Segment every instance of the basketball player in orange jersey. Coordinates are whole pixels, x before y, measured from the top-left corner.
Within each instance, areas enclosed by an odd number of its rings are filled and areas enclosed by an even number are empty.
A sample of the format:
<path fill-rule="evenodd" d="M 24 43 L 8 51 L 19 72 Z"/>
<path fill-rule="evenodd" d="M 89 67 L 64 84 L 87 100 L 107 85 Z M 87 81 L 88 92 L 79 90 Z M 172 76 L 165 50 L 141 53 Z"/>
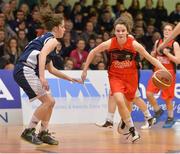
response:
<path fill-rule="evenodd" d="M 129 138 L 131 135 L 131 141 L 134 142 L 140 138 L 139 134 L 135 129 L 130 113 L 127 107 L 126 102 L 131 102 L 134 98 L 138 85 L 138 76 L 135 58 L 137 54 L 137 51 L 154 65 L 160 69 L 167 70 L 158 60 L 154 58 L 145 50 L 143 46 L 136 41 L 131 37 L 128 36 L 129 30 L 129 28 L 128 23 L 123 20 L 119 18 L 114 22 L 115 37 L 103 42 L 95 48 L 91 50 L 88 56 L 81 76 L 83 81 L 85 80 L 87 76 L 87 72 L 89 65 L 93 59 L 95 55 L 96 54 L 105 51 L 109 54 L 109 65 L 108 74 L 110 86 L 114 99 L 118 106 L 119 113 L 129 130 Z"/>
<path fill-rule="evenodd" d="M 143 99 L 140 97 L 140 93 L 138 88 L 135 95 L 135 97 L 132 102 L 136 104 L 140 109 L 143 112 L 145 121 L 145 125 L 141 126 L 142 129 L 146 129 L 151 128 L 151 127 L 154 123 L 154 119 L 149 111 L 147 106 Z M 116 108 L 116 103 L 111 95 L 111 91 L 110 94 L 108 102 L 108 111 L 105 123 L 101 126 L 103 127 L 112 128 L 113 126 L 113 121 L 114 115 Z M 125 12 L 120 15 L 121 20 L 125 20 L 128 24 L 129 28 L 129 32 L 131 33 L 133 26 L 133 20 L 132 15 L 127 12 Z M 124 122 L 121 120 L 119 125 L 118 128 L 118 132 L 121 134 L 126 134 L 127 130 Z M 140 68 L 140 58 L 138 55 L 136 59 L 137 67 L 139 70 Z M 129 108 L 130 111 L 132 111 L 132 105 L 130 105 Z M 133 38 L 135 38 L 131 35 L 128 35 Z M 131 102 L 130 104 L 132 104 Z"/>
<path fill-rule="evenodd" d="M 173 40 L 172 40 L 168 43 L 166 48 L 157 52 L 157 47 L 166 39 L 170 36 L 173 30 L 173 25 L 168 23 L 164 26 L 163 31 L 163 39 L 157 40 L 154 47 L 154 51 L 152 51 L 151 55 L 157 59 L 166 67 L 173 77 L 173 81 L 170 87 L 164 90 L 161 90 L 161 96 L 164 101 L 165 101 L 168 113 L 168 117 L 163 126 L 163 128 L 168 128 L 172 127 L 174 123 L 173 106 L 172 101 L 174 97 L 174 91 L 176 79 L 176 64 L 180 63 L 180 52 L 179 44 Z M 159 121 L 159 119 L 163 113 L 163 111 L 159 106 L 154 96 L 154 93 L 158 93 L 160 90 L 160 89 L 153 85 L 152 80 L 153 79 L 150 79 L 147 86 L 147 97 L 149 101 L 153 107 L 155 112 L 154 117 L 155 117 L 157 122 Z M 155 67 L 154 71 L 158 70 Z"/>
<path fill-rule="evenodd" d="M 158 46 L 157 51 L 159 51 L 165 47 L 168 43 L 169 42 L 173 39 L 180 34 L 180 21 L 176 26 L 173 31 L 167 38 L 163 40 L 163 43 L 162 43 Z"/>

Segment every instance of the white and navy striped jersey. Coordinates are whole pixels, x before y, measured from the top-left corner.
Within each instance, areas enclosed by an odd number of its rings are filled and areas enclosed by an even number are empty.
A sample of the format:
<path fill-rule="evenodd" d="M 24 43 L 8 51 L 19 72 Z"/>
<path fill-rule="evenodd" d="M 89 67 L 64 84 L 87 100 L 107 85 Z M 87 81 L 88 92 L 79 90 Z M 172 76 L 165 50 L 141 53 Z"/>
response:
<path fill-rule="evenodd" d="M 18 60 L 18 63 L 22 63 L 36 70 L 36 71 L 40 70 L 37 68 L 39 67 L 38 64 L 38 56 L 41 51 L 41 50 L 45 44 L 49 39 L 54 38 L 53 34 L 50 32 L 48 32 L 36 38 L 30 42 L 29 43 L 25 48 L 23 52 L 20 56 Z M 52 54 L 50 54 L 46 57 L 51 57 L 50 55 Z"/>

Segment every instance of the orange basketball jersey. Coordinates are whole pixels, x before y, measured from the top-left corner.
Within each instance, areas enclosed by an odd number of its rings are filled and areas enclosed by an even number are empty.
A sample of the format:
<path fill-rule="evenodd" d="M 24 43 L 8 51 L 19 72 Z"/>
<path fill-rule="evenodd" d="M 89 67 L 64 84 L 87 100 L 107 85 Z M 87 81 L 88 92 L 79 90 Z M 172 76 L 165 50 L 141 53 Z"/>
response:
<path fill-rule="evenodd" d="M 169 70 L 174 70 L 175 68 L 175 64 L 171 61 L 170 61 L 168 57 L 162 53 L 163 54 L 159 54 L 157 51 L 156 56 L 156 58 Z M 174 54 L 173 47 L 174 40 L 173 40 L 171 41 L 167 44 L 167 45 L 166 49 L 170 50 L 171 53 Z M 161 39 L 160 39 L 157 45 L 157 47 L 161 44 L 163 40 Z M 160 51 L 163 52 L 163 51 L 164 50 Z"/>
<path fill-rule="evenodd" d="M 111 44 L 109 50 L 106 52 L 108 52 L 109 66 L 108 72 L 110 76 L 111 75 L 120 76 L 122 74 L 133 74 L 137 72 L 137 67 L 135 57 L 136 59 L 137 53 L 134 48 L 132 44 L 134 40 L 133 38 L 128 36 L 127 39 L 127 40 L 123 46 L 120 46 L 117 41 L 117 38 L 115 37 L 114 36 L 111 40 Z"/>
<path fill-rule="evenodd" d="M 137 53 L 133 47 L 132 42 L 133 44 L 134 39 L 131 37 L 127 37 L 127 41 L 125 43 L 122 47 L 118 44 L 116 36 L 111 39 L 111 44 L 109 50 L 107 51 L 108 53 L 109 63 L 109 67 L 108 71 L 109 77 L 110 86 L 112 93 L 113 94 L 117 92 L 120 92 L 124 94 L 127 99 L 127 100 L 132 101 L 132 100 L 135 96 L 135 93 L 137 89 L 138 85 L 138 75 L 137 70 L 136 59 Z"/>

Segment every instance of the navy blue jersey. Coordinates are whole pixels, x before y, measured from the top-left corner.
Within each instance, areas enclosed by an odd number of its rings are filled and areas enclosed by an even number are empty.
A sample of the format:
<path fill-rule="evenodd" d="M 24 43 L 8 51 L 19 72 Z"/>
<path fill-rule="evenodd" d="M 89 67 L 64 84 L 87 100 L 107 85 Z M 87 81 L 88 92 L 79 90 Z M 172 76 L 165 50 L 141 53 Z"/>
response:
<path fill-rule="evenodd" d="M 45 44 L 49 39 L 54 38 L 53 34 L 50 32 L 48 32 L 36 38 L 30 42 L 29 43 L 25 48 L 23 52 L 20 56 L 18 60 L 18 63 L 21 63 L 26 65 L 38 71 L 38 56 L 41 51 L 41 50 Z M 46 63 L 49 62 L 52 56 L 51 57 L 51 53 L 46 57 L 48 58 L 46 62 Z"/>

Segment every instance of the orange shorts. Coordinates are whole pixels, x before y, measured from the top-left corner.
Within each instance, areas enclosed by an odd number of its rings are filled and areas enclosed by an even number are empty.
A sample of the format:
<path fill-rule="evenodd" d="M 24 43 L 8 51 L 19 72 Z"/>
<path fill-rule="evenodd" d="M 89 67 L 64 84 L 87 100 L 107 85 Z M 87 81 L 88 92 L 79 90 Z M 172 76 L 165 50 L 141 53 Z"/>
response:
<path fill-rule="evenodd" d="M 132 101 L 134 99 L 136 91 L 138 87 L 138 75 L 130 74 L 123 74 L 119 77 L 111 76 L 109 76 L 109 80 L 111 92 L 113 94 L 117 92 L 119 92 L 123 93 L 128 101 Z"/>
<path fill-rule="evenodd" d="M 175 84 L 176 80 L 176 75 L 174 71 L 169 71 L 173 77 L 173 81 L 170 87 L 166 89 L 161 91 L 161 98 L 165 100 L 170 99 L 172 100 L 174 97 Z M 148 82 L 147 88 L 146 91 L 148 92 L 157 93 L 161 90 L 155 86 L 152 81 L 152 76 Z"/>

